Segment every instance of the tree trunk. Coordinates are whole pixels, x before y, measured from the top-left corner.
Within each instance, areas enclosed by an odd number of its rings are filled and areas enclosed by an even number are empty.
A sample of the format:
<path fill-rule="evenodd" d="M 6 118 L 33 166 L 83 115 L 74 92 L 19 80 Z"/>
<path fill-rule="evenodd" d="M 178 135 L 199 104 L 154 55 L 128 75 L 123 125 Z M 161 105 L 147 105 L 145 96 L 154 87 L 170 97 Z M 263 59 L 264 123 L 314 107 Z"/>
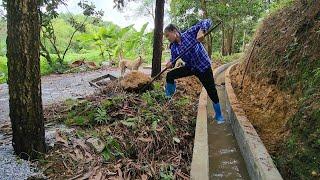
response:
<path fill-rule="evenodd" d="M 230 26 L 226 28 L 224 25 L 223 39 L 224 37 L 223 42 L 223 48 L 224 46 L 222 54 L 224 56 L 231 55 L 233 51 L 233 47 L 234 41 L 233 43 L 234 35 L 235 28 L 235 24 L 234 21 L 231 27 Z"/>
<path fill-rule="evenodd" d="M 9 0 L 7 3 L 7 26 L 8 30 L 7 43 L 8 74 L 10 117 L 12 125 L 13 137 L 12 144 L 16 154 L 25 159 L 31 158 L 32 159 L 39 157 L 39 153 L 45 153 L 45 139 L 44 122 L 42 106 L 41 90 L 39 48 L 40 44 L 40 25 L 38 13 L 38 0 Z"/>
<path fill-rule="evenodd" d="M 211 58 L 212 52 L 212 36 L 210 33 L 206 38 L 206 48 L 208 52 L 209 57 Z M 206 1 L 205 0 L 201 0 L 201 9 L 202 9 L 204 13 L 203 12 L 203 17 L 207 19 L 208 18 L 209 18 L 207 11 Z"/>
<path fill-rule="evenodd" d="M 225 52 L 225 25 L 223 22 L 222 26 L 222 30 L 220 31 L 222 31 L 221 42 L 221 53 L 224 57 L 226 53 Z"/>
<path fill-rule="evenodd" d="M 153 50 L 152 67 L 152 71 L 151 76 L 153 77 L 157 75 L 157 74 L 161 72 L 161 67 L 162 49 L 163 29 L 164 8 L 165 1 L 166 0 L 156 0 L 155 15 L 155 27 L 154 31 Z"/>
<path fill-rule="evenodd" d="M 242 51 L 244 52 L 245 51 L 246 43 L 246 30 L 244 30 L 243 39 Z"/>

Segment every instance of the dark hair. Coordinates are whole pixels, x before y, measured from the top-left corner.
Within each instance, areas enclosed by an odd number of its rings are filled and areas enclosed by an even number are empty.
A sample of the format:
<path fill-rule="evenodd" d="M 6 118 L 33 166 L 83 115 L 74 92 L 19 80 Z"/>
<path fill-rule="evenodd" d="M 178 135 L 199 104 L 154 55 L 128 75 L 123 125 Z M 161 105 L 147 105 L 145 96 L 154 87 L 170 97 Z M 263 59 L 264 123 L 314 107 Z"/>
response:
<path fill-rule="evenodd" d="M 174 24 L 170 24 L 166 26 L 164 30 L 164 32 L 171 32 L 175 31 L 179 32 L 179 30 Z"/>

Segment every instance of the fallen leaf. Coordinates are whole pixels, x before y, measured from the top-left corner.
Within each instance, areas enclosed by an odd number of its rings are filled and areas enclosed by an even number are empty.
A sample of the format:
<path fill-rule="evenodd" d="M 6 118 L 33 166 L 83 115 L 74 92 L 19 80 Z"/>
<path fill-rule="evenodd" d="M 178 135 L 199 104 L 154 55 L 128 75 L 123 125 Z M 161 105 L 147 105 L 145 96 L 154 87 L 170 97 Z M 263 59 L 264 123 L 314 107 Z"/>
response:
<path fill-rule="evenodd" d="M 68 141 L 67 140 L 63 138 L 61 131 L 58 129 L 56 131 L 56 135 L 55 139 L 56 137 L 56 142 L 61 144 L 67 147 L 68 145 Z"/>
<path fill-rule="evenodd" d="M 148 178 L 149 177 L 145 174 L 143 174 L 142 176 L 141 174 L 141 179 L 143 180 L 147 180 Z"/>
<path fill-rule="evenodd" d="M 152 142 L 154 140 L 150 137 L 146 138 L 139 138 L 137 139 L 143 142 Z"/>

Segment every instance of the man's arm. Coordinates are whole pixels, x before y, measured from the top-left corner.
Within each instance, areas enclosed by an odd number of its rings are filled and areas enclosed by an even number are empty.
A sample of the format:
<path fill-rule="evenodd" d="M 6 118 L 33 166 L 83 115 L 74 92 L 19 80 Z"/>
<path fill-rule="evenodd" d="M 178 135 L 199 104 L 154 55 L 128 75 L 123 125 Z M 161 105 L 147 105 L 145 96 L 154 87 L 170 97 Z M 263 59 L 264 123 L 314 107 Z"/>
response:
<path fill-rule="evenodd" d="M 187 31 L 186 29 L 186 33 L 190 34 L 191 36 L 196 38 L 197 36 L 197 32 L 198 34 L 199 30 L 208 31 L 209 29 L 212 25 L 213 24 L 211 20 L 209 19 L 206 19 L 202 20 L 195 25 L 190 28 Z"/>

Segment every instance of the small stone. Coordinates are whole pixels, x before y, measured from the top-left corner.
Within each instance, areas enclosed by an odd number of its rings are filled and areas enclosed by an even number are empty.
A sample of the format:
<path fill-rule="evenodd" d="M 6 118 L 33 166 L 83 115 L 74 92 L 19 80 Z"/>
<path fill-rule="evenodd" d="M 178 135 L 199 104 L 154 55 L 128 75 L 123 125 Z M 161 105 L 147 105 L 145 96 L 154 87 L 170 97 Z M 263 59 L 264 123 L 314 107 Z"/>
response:
<path fill-rule="evenodd" d="M 316 177 L 314 176 L 317 176 L 317 172 L 316 171 L 312 171 L 311 175 L 312 173 L 312 176 Z"/>
<path fill-rule="evenodd" d="M 180 139 L 176 137 L 173 137 L 173 139 L 176 143 L 180 143 Z"/>
<path fill-rule="evenodd" d="M 100 140 L 101 139 L 95 138 L 90 138 L 86 140 L 86 144 L 95 150 L 96 153 L 100 153 L 104 150 L 105 146 L 105 143 Z"/>
<path fill-rule="evenodd" d="M 29 180 L 40 180 L 47 179 L 47 177 L 42 173 L 41 173 L 37 172 L 39 173 L 34 173 L 29 176 L 28 179 Z"/>

